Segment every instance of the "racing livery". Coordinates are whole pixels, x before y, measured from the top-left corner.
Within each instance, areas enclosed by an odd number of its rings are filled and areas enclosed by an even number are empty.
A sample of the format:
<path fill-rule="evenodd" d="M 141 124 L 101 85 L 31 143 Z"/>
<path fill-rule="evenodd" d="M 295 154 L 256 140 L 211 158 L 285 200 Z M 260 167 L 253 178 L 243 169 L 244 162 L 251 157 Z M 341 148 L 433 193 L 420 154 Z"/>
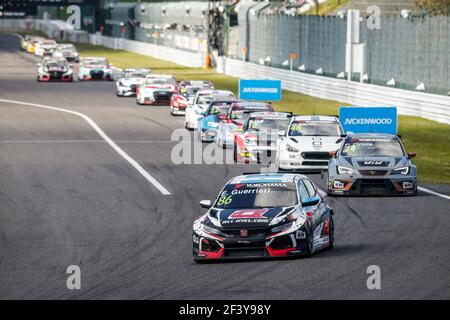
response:
<path fill-rule="evenodd" d="M 113 81 L 113 71 L 112 66 L 106 58 L 98 57 L 89 57 L 85 58 L 81 58 L 79 67 L 78 78 L 80 81 L 91 80 L 104 80 Z"/>
<path fill-rule="evenodd" d="M 169 104 L 172 96 L 176 91 L 177 82 L 175 78 L 170 75 L 158 74 L 148 74 L 143 83 L 137 87 L 136 98 L 136 102 L 141 105 L 146 104 L 150 104 L 159 103 L 164 105 Z"/>
<path fill-rule="evenodd" d="M 280 135 L 284 135 L 288 126 L 292 116 L 291 113 L 277 112 L 254 112 L 249 115 L 242 128 L 242 131 L 238 131 L 234 133 L 234 146 L 233 150 L 234 160 L 237 162 L 266 162 L 271 161 L 272 155 L 276 153 L 277 141 Z"/>
<path fill-rule="evenodd" d="M 349 134 L 342 146 L 337 152 L 332 152 L 332 157 L 329 162 L 328 175 L 328 186 L 327 190 L 329 195 L 410 195 L 415 196 L 417 193 L 417 169 L 410 159 L 415 157 L 416 153 L 406 153 L 402 143 L 396 135 L 384 134 Z"/>
<path fill-rule="evenodd" d="M 39 66 L 38 71 L 37 81 L 42 82 L 56 81 L 73 82 L 73 72 L 70 65 L 67 63 L 66 59 L 62 58 L 52 58 L 48 57 L 43 59 L 42 63 L 36 64 Z"/>
<path fill-rule="evenodd" d="M 54 52 L 53 53 L 53 57 L 64 58 L 68 61 L 71 62 L 79 62 L 79 54 L 76 48 L 73 44 L 67 43 L 63 43 L 65 44 L 57 44 L 57 45 Z"/>
<path fill-rule="evenodd" d="M 202 116 L 199 121 L 198 128 L 201 137 L 201 141 L 206 142 L 210 142 L 214 141 L 217 133 L 217 129 L 220 121 L 225 120 L 229 109 L 236 100 L 216 100 L 211 102 L 207 109 L 200 115 Z"/>
<path fill-rule="evenodd" d="M 123 70 L 122 75 L 116 82 L 116 95 L 120 97 L 126 97 L 135 96 L 136 94 L 137 87 L 143 83 L 146 77 L 150 73 L 150 69 L 140 68 L 132 68 Z"/>
<path fill-rule="evenodd" d="M 274 111 L 272 106 L 270 103 L 260 102 L 246 102 L 237 102 L 232 105 L 229 110 L 227 116 L 223 121 L 219 122 L 217 133 L 216 142 L 221 148 L 233 147 L 234 143 L 234 133 L 237 132 L 242 131 L 242 127 L 251 112 L 263 112 Z"/>
<path fill-rule="evenodd" d="M 37 36 L 30 36 L 28 43 L 27 41 L 27 46 L 26 50 L 29 54 L 30 53 L 34 54 L 36 49 L 37 44 L 41 41 L 41 38 Z"/>
<path fill-rule="evenodd" d="M 222 259 L 256 258 L 269 257 L 280 257 L 300 255 L 311 256 L 313 252 L 327 248 L 332 249 L 334 244 L 334 228 L 332 208 L 327 204 L 325 193 L 317 188 L 312 181 L 305 176 L 298 174 L 283 174 L 271 173 L 238 176 L 229 181 L 219 194 L 213 204 L 208 199 L 200 202 L 201 206 L 209 210 L 193 222 L 193 257 L 195 261 Z"/>
<path fill-rule="evenodd" d="M 188 81 L 181 81 L 178 85 L 177 92 L 171 97 L 170 106 L 170 113 L 173 115 L 184 115 L 185 111 L 188 106 L 193 104 L 196 94 L 199 90 L 206 89 L 214 89 L 213 84 L 209 81 L 202 81 L 190 80 Z"/>
<path fill-rule="evenodd" d="M 277 146 L 276 161 L 277 167 L 281 170 L 327 170 L 331 151 L 335 151 L 340 147 L 345 136 L 341 125 L 338 119 L 332 116 L 296 116 L 292 118 L 285 136 L 280 138 Z"/>
<path fill-rule="evenodd" d="M 235 97 L 232 91 L 226 90 L 211 90 L 199 90 L 195 96 L 193 104 L 188 106 L 185 110 L 185 129 L 197 129 L 200 118 L 202 118 L 202 114 L 213 100 L 235 100 Z"/>

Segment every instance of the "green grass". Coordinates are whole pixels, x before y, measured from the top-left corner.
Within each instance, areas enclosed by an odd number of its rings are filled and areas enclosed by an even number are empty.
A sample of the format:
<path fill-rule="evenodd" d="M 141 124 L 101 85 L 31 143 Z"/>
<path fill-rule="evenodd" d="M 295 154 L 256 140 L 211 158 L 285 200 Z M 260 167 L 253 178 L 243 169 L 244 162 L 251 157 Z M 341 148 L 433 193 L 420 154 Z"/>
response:
<path fill-rule="evenodd" d="M 414 162 L 418 167 L 418 178 L 422 182 L 450 184 L 450 126 L 418 117 L 399 116 L 399 132 L 407 150 L 418 153 Z M 154 73 L 166 73 L 175 75 L 178 80 L 194 79 L 209 80 L 215 84 L 216 88 L 233 90 L 237 94 L 239 79 L 217 73 L 213 70 L 207 70 L 199 68 L 190 68 L 174 64 L 170 62 L 121 50 L 115 51 L 105 47 L 88 45 L 77 45 L 82 56 L 105 56 L 118 68 L 142 67 L 151 68 Z M 283 98 L 281 102 L 274 103 L 275 109 L 283 111 L 291 111 L 297 114 L 338 114 L 338 107 L 343 104 L 336 101 L 326 100 L 288 91 L 283 91 Z"/>

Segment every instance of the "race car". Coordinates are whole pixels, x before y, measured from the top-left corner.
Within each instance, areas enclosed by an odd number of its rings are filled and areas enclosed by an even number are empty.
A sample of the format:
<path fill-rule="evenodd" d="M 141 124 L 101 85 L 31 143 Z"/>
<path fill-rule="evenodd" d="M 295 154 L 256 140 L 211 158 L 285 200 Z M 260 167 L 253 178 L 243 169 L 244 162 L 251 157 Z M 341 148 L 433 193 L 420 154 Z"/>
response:
<path fill-rule="evenodd" d="M 68 61 L 71 62 L 79 62 L 79 54 L 76 48 L 73 44 L 67 43 L 63 43 L 65 44 L 57 44 L 57 45 L 53 53 L 53 57 L 64 58 Z"/>
<path fill-rule="evenodd" d="M 217 100 L 235 100 L 235 97 L 232 91 L 226 90 L 199 90 L 195 96 L 193 104 L 189 106 L 185 109 L 185 128 L 189 130 L 197 129 L 199 121 L 203 113 L 212 101 Z"/>
<path fill-rule="evenodd" d="M 178 84 L 177 93 L 172 95 L 170 103 L 170 113 L 173 115 L 185 115 L 185 109 L 194 102 L 195 96 L 198 91 L 204 89 L 214 89 L 213 84 L 209 81 L 200 81 L 190 80 L 188 81 L 182 81 Z"/>
<path fill-rule="evenodd" d="M 116 95 L 120 97 L 126 97 L 135 96 L 136 94 L 137 87 L 141 85 L 144 81 L 146 77 L 151 71 L 150 69 L 140 68 L 132 68 L 123 70 L 123 74 L 116 82 Z"/>
<path fill-rule="evenodd" d="M 234 146 L 233 151 L 234 161 L 239 162 L 272 162 L 272 158 L 276 151 L 278 138 L 285 134 L 292 115 L 291 113 L 277 112 L 254 112 L 249 115 L 242 128 L 242 131 L 238 131 L 234 133 Z"/>
<path fill-rule="evenodd" d="M 315 186 L 313 182 L 304 175 L 268 173 L 269 174 L 252 174 L 239 176 L 229 180 L 213 203 L 209 200 L 200 201 L 201 206 L 209 210 L 193 222 L 193 259 L 198 262 L 212 260 L 253 258 L 299 256 L 303 255 L 309 257 L 315 252 L 326 249 L 332 249 L 334 245 L 334 234 L 333 209 L 327 204 L 326 194 Z"/>
<path fill-rule="evenodd" d="M 31 36 L 28 42 L 28 43 L 26 51 L 29 53 L 30 53 L 34 54 L 36 49 L 37 44 L 41 41 L 41 38 L 36 36 Z"/>
<path fill-rule="evenodd" d="M 57 45 L 56 41 L 51 39 L 42 39 L 36 43 L 35 52 L 34 50 L 35 55 L 43 57 L 43 56 L 47 56 L 52 55 Z"/>
<path fill-rule="evenodd" d="M 136 96 L 136 101 L 138 105 L 159 103 L 164 105 L 169 104 L 172 96 L 176 91 L 177 82 L 175 78 L 170 75 L 156 74 L 148 74 L 143 83 L 137 87 Z"/>
<path fill-rule="evenodd" d="M 80 81 L 93 80 L 104 80 L 113 81 L 113 71 L 112 66 L 106 58 L 100 57 L 86 57 L 80 59 L 78 78 Z"/>
<path fill-rule="evenodd" d="M 329 195 L 408 195 L 413 196 L 417 195 L 417 167 L 409 160 L 416 156 L 416 153 L 407 152 L 398 136 L 387 134 L 362 134 L 350 134 L 346 137 L 342 146 L 338 151 L 331 153 L 332 157 L 329 162 L 328 169 L 328 184 L 327 191 Z"/>
<path fill-rule="evenodd" d="M 218 145 L 223 148 L 233 147 L 234 143 L 234 133 L 237 132 L 242 131 L 242 127 L 251 112 L 267 112 L 274 111 L 272 106 L 270 103 L 260 102 L 254 102 L 240 101 L 242 102 L 237 102 L 232 105 L 229 110 L 227 116 L 224 120 L 220 122 L 217 131 L 217 135 L 215 140 Z"/>
<path fill-rule="evenodd" d="M 214 141 L 217 133 L 217 129 L 219 125 L 219 122 L 226 119 L 228 111 L 232 104 L 236 102 L 236 100 L 216 100 L 211 102 L 206 110 L 201 115 L 198 126 L 198 130 L 200 134 L 202 142 L 210 142 Z"/>
<path fill-rule="evenodd" d="M 20 49 L 24 51 L 27 51 L 27 49 L 32 37 L 30 35 L 26 35 L 20 38 Z"/>
<path fill-rule="evenodd" d="M 48 57 L 43 59 L 42 63 L 36 64 L 39 66 L 38 71 L 37 81 L 40 82 L 58 81 L 69 82 L 73 82 L 73 72 L 71 67 L 68 63 L 65 58 L 52 58 Z"/>
<path fill-rule="evenodd" d="M 331 151 L 336 151 L 341 145 L 345 135 L 341 125 L 337 117 L 329 116 L 296 116 L 292 118 L 285 136 L 280 138 L 277 145 L 276 160 L 276 164 L 279 170 L 297 170 L 316 171 L 327 170 Z"/>

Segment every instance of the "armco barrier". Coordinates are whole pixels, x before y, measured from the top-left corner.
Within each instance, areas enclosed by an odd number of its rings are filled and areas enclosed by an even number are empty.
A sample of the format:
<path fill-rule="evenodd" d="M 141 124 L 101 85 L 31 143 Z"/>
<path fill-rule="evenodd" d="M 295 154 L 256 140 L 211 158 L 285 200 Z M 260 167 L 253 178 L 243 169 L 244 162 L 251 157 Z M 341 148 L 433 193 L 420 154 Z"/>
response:
<path fill-rule="evenodd" d="M 137 41 L 118 38 L 107 37 L 97 33 L 94 35 L 90 35 L 90 43 L 94 45 L 101 45 L 115 49 L 120 49 L 144 55 L 170 61 L 177 64 L 190 67 L 202 67 L 205 59 L 205 54 L 200 51 L 196 53 L 171 48 L 159 45 Z"/>
<path fill-rule="evenodd" d="M 335 100 L 346 104 L 364 106 L 396 106 L 400 114 L 417 116 L 437 121 L 443 123 L 450 124 L 450 97 L 387 87 L 361 83 L 304 73 L 296 71 L 285 70 L 242 61 L 228 58 L 219 58 L 217 71 L 221 73 L 239 78 L 248 79 L 278 79 L 282 81 L 282 88 L 288 90 L 301 93 L 320 98 Z"/>

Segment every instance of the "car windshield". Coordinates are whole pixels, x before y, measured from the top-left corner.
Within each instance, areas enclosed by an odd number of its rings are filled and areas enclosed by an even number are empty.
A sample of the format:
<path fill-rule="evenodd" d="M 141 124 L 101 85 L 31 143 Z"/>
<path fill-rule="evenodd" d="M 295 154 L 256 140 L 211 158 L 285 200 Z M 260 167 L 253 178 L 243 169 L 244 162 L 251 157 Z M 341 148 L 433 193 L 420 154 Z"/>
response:
<path fill-rule="evenodd" d="M 147 79 L 145 84 L 148 85 L 172 85 L 176 83 L 173 79 L 169 78 L 155 78 L 151 79 Z"/>
<path fill-rule="evenodd" d="M 369 139 L 356 139 L 345 142 L 341 154 L 342 156 L 381 157 L 403 157 L 404 153 L 403 149 L 399 141 L 395 139 L 387 139 L 381 138 L 379 139 L 373 138 Z"/>
<path fill-rule="evenodd" d="M 97 60 L 87 60 L 83 61 L 83 64 L 87 66 L 98 66 L 107 67 L 108 65 L 108 61 L 105 59 L 101 59 Z"/>
<path fill-rule="evenodd" d="M 262 183 L 254 183 L 232 184 L 226 185 L 215 203 L 214 207 L 224 209 L 262 208 L 279 207 L 284 207 L 296 205 L 298 203 L 296 187 L 294 183 L 276 182 L 264 182 Z"/>
<path fill-rule="evenodd" d="M 215 104 L 211 106 L 208 111 L 208 115 L 227 115 L 228 112 L 230 108 L 230 104 Z"/>
<path fill-rule="evenodd" d="M 223 95 L 205 94 L 199 94 L 197 100 L 197 104 L 208 104 L 215 100 L 230 100 L 234 99 L 234 96 L 230 94 L 231 95 Z"/>
<path fill-rule="evenodd" d="M 59 50 L 68 51 L 76 51 L 76 48 L 72 45 L 60 45 L 56 48 Z"/>
<path fill-rule="evenodd" d="M 196 94 L 202 87 L 195 87 L 191 86 L 187 87 L 185 86 L 180 89 L 180 93 L 187 96 L 191 96 Z"/>
<path fill-rule="evenodd" d="M 142 72 L 130 72 L 125 74 L 125 78 L 145 78 L 147 74 L 148 73 Z"/>
<path fill-rule="evenodd" d="M 67 64 L 66 65 L 65 61 L 50 61 L 52 62 L 47 62 L 45 65 L 46 68 L 51 69 L 57 69 L 65 67 Z"/>
<path fill-rule="evenodd" d="M 310 121 L 301 120 L 297 121 L 293 121 L 289 127 L 289 136 L 339 136 L 343 134 L 340 126 L 338 122 L 324 121 Z"/>
<path fill-rule="evenodd" d="M 254 117 L 256 118 L 251 117 L 248 122 L 248 130 L 253 131 L 275 131 L 286 130 L 287 127 L 290 119 L 287 118 L 283 119 L 269 119 L 262 117 Z"/>

